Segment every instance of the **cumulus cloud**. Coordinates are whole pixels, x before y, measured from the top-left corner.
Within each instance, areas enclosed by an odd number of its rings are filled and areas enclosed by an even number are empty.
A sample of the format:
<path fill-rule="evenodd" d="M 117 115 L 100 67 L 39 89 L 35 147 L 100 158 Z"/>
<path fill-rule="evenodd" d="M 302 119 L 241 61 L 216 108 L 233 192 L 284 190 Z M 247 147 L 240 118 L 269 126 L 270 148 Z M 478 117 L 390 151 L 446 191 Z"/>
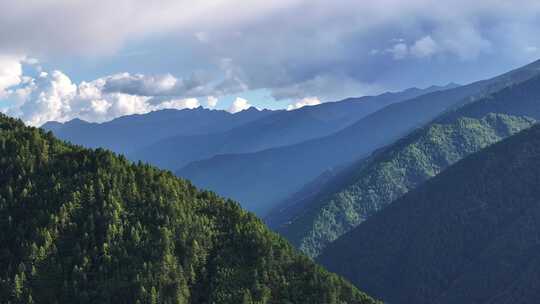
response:
<path fill-rule="evenodd" d="M 465 31 L 459 34 L 463 36 L 459 39 L 444 38 L 439 41 L 434 40 L 430 35 L 425 36 L 407 45 L 407 40 L 399 39 L 399 42 L 388 48 L 383 51 L 376 49 L 371 50 L 370 55 L 381 55 L 390 54 L 394 60 L 402 60 L 408 58 L 422 58 L 431 57 L 438 54 L 443 55 L 453 55 L 462 60 L 466 60 L 478 57 L 483 52 L 489 52 L 491 48 L 491 43 L 476 36 L 475 32 Z"/>
<path fill-rule="evenodd" d="M 436 42 L 428 35 L 418 40 L 411 46 L 410 51 L 412 55 L 418 57 L 418 58 L 429 57 L 435 54 L 438 50 L 438 46 Z"/>
<path fill-rule="evenodd" d="M 131 75 L 128 73 L 122 73 L 107 78 L 104 87 L 104 92 L 115 93 L 124 93 L 134 95 L 146 96 L 165 95 L 172 95 L 173 91 L 178 91 L 183 89 L 183 81 L 176 78 L 170 74 L 154 76 L 146 76 L 141 74 Z"/>
<path fill-rule="evenodd" d="M 166 101 L 160 103 L 156 106 L 154 108 L 155 110 L 166 109 L 192 109 L 200 107 L 201 105 L 198 100 L 199 99 L 193 98 L 189 98 L 185 99 L 177 99 Z"/>
<path fill-rule="evenodd" d="M 14 56 L 0 56 L 0 98 L 4 98 L 8 94 L 7 89 L 10 87 L 17 85 L 22 82 L 22 66 L 20 62 L 22 59 Z"/>
<path fill-rule="evenodd" d="M 107 77 L 103 86 L 104 91 L 110 93 L 121 93 L 142 96 L 182 96 L 186 98 L 195 97 L 211 96 L 216 95 L 220 96 L 247 91 L 248 89 L 247 85 L 239 78 L 238 73 L 228 60 L 223 59 L 220 67 L 225 76 L 219 79 L 200 73 L 195 73 L 186 78 L 179 78 L 170 74 L 158 75 L 150 75 L 123 73 L 118 74 Z"/>
<path fill-rule="evenodd" d="M 233 102 L 229 108 L 228 111 L 231 113 L 237 113 L 248 109 L 253 106 L 245 99 L 238 97 L 233 101 Z"/>
<path fill-rule="evenodd" d="M 316 97 L 306 97 L 308 98 L 304 98 L 292 104 L 288 105 L 287 110 L 288 111 L 295 110 L 301 108 L 305 106 L 312 106 L 321 104 L 321 101 Z"/>
<path fill-rule="evenodd" d="M 216 107 L 218 103 L 218 99 L 216 97 L 212 96 L 209 96 L 208 95 L 206 104 L 208 108 L 212 109 Z"/>
<path fill-rule="evenodd" d="M 404 43 L 397 43 L 392 47 L 386 50 L 386 52 L 392 54 L 392 55 L 395 60 L 400 60 L 406 58 L 409 52 L 409 50 L 408 46 Z"/>
<path fill-rule="evenodd" d="M 90 82 L 73 83 L 71 79 L 61 71 L 56 70 L 49 73 L 43 71 L 35 78 L 19 75 L 17 81 L 13 80 L 8 82 L 6 93 L 12 104 L 4 112 L 22 119 L 30 125 L 39 126 L 48 121 L 58 121 L 62 122 L 76 118 L 94 122 L 101 122 L 110 120 L 120 116 L 146 113 L 153 111 L 165 109 L 193 109 L 201 106 L 197 98 L 164 97 L 159 95 L 161 89 L 166 90 L 175 85 L 170 76 L 156 77 L 149 77 L 137 76 L 136 79 L 149 79 L 142 88 L 135 92 L 140 93 L 146 89 L 145 94 L 131 94 L 109 90 L 107 85 L 112 80 L 129 77 L 127 74 L 107 76 Z M 218 100 L 214 97 L 208 97 L 209 102 L 215 106 Z M 156 94 L 153 96 L 147 96 L 151 92 Z"/>

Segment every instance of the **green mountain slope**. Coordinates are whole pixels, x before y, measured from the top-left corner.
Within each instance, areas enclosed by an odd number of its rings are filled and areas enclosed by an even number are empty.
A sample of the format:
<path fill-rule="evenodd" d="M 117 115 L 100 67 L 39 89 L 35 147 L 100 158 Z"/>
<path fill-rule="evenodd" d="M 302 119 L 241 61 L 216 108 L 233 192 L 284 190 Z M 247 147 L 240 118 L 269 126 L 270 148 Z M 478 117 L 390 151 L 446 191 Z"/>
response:
<path fill-rule="evenodd" d="M 0 303 L 11 303 L 370 303 L 374 301 L 337 276 L 327 272 L 297 252 L 283 239 L 270 231 L 253 215 L 242 210 L 236 203 L 222 199 L 211 193 L 199 191 L 189 183 L 150 166 L 132 163 L 105 150 L 89 150 L 56 140 L 51 134 L 38 129 L 26 127 L 19 122 L 0 115 L 0 245 Z"/>
<path fill-rule="evenodd" d="M 540 224 L 540 126 L 535 126 L 466 158 L 402 197 L 386 208 L 328 246 L 318 259 L 324 266 L 347 277 L 358 286 L 390 303 L 436 303 L 441 304 L 460 303 L 495 304 L 518 303 L 537 303 L 540 295 Z"/>
<path fill-rule="evenodd" d="M 308 255 L 316 257 L 327 244 L 353 228 L 370 216 L 383 208 L 397 198 L 440 172 L 448 166 L 468 155 L 504 138 L 532 125 L 535 119 L 540 119 L 540 77 L 535 77 L 523 83 L 511 86 L 487 97 L 471 103 L 440 117 L 426 127 L 415 132 L 362 162 L 356 163 L 322 187 L 318 194 L 305 201 L 295 202 L 288 201 L 269 216 L 266 221 L 275 229 Z M 504 115 L 494 115 L 489 113 L 496 113 Z"/>

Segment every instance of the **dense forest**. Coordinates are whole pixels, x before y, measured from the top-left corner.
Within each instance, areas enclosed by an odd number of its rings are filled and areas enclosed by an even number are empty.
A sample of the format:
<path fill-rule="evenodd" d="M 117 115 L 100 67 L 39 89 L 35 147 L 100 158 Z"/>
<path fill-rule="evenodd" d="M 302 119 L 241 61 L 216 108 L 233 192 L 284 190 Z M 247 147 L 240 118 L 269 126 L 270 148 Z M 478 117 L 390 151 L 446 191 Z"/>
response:
<path fill-rule="evenodd" d="M 253 215 L 240 208 L 238 204 L 221 198 L 210 192 L 199 191 L 187 181 L 176 178 L 169 172 L 159 170 L 144 164 L 135 164 L 106 150 L 91 150 L 67 144 L 54 138 L 50 132 L 25 126 L 19 121 L 0 115 L 0 260 L 0 297 L 2 303 L 373 303 L 372 299 L 339 277 L 326 271 L 298 252 L 282 238 L 271 232 Z"/>
<path fill-rule="evenodd" d="M 353 228 L 370 216 L 382 209 L 400 196 L 441 172 L 445 168 L 466 156 L 532 125 L 536 119 L 540 119 L 540 77 L 536 76 L 520 84 L 512 85 L 502 90 L 470 103 L 442 115 L 433 122 L 379 151 L 370 157 L 351 166 L 321 187 L 318 194 L 309 199 L 301 208 L 294 206 L 295 202 L 287 202 L 288 206 L 273 212 L 267 220 L 276 231 L 288 238 L 291 242 L 305 253 L 313 257 L 317 256 L 326 245 Z"/>
<path fill-rule="evenodd" d="M 328 246 L 318 259 L 324 266 L 347 277 L 359 287 L 389 303 L 434 304 L 467 303 L 488 304 L 537 303 L 540 298 L 540 262 L 538 251 L 540 242 L 540 126 L 534 126 L 468 157 L 452 166 L 419 187 L 411 191 Z"/>

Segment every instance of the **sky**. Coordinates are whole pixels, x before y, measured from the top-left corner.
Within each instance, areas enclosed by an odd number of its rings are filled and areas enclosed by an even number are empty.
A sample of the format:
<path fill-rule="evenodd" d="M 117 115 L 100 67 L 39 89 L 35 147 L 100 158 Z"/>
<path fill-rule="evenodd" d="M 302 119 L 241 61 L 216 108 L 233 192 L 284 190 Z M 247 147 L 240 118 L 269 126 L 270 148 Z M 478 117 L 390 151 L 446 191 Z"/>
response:
<path fill-rule="evenodd" d="M 201 107 L 238 112 L 251 107 L 290 110 L 353 96 L 371 95 L 413 87 L 424 87 L 454 82 L 463 84 L 492 76 L 540 59 L 540 0 L 452 0 L 380 0 L 376 1 L 348 0 L 202 0 L 198 1 L 170 0 L 153 1 L 143 0 L 1 0 L 0 5 L 0 111 L 20 118 L 29 124 L 38 126 L 50 120 L 65 121 L 76 118 L 97 122 L 107 121 L 120 116 L 169 108 L 177 109 Z"/>

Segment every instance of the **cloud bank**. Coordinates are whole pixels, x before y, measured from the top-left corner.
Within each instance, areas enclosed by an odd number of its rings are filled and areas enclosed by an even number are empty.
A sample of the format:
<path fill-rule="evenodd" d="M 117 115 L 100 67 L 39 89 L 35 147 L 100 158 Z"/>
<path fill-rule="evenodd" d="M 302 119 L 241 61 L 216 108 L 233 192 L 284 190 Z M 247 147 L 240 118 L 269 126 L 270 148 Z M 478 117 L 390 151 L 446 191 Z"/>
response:
<path fill-rule="evenodd" d="M 10 56 L 0 56 L 0 98 L 4 98 L 10 93 L 7 88 L 20 84 L 22 81 L 22 69 L 21 58 Z"/>
<path fill-rule="evenodd" d="M 66 113 L 76 113 L 78 109 L 97 120 L 132 111 L 143 111 L 160 106 L 194 106 L 193 99 L 202 100 L 213 108 L 213 99 L 228 95 L 242 96 L 243 92 L 264 89 L 275 99 L 288 101 L 293 109 L 297 101 L 314 96 L 320 100 L 326 101 L 416 86 L 447 83 L 451 81 L 463 83 L 490 76 L 540 58 L 540 37 L 537 33 L 540 23 L 540 2 L 536 0 L 478 0 L 474 1 L 396 0 L 365 1 L 339 0 L 330 2 L 322 0 L 297 0 L 251 1 L 248 6 L 243 0 L 194 1 L 166 0 L 157 2 L 132 0 L 108 1 L 23 1 L 7 0 L 0 3 L 0 99 L 30 96 L 42 107 L 56 107 Z M 62 93 L 51 84 L 61 80 L 51 73 L 43 80 L 36 76 L 28 80 L 21 69 L 22 59 L 32 57 L 49 63 L 49 67 L 58 61 L 67 66 L 93 66 L 95 61 L 103 72 L 89 80 L 72 85 L 76 89 Z M 100 94 L 90 99 L 83 96 L 86 85 Z M 60 98 L 71 100 L 68 107 L 65 102 L 54 101 Z M 256 106 L 261 101 L 249 100 Z"/>

